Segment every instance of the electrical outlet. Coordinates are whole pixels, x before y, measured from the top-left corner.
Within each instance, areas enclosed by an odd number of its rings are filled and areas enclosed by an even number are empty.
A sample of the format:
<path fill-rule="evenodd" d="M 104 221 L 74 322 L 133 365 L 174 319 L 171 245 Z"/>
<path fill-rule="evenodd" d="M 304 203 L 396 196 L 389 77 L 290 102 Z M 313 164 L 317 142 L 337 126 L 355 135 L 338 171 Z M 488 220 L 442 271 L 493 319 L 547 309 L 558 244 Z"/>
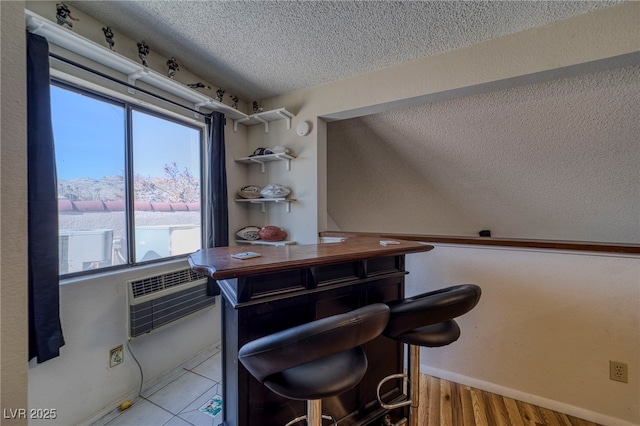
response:
<path fill-rule="evenodd" d="M 610 379 L 615 381 L 619 381 L 624 383 L 628 383 L 628 368 L 627 364 L 622 362 L 616 361 L 610 361 Z"/>
<path fill-rule="evenodd" d="M 110 350 L 109 361 L 109 367 L 112 368 L 120 364 L 124 361 L 124 356 L 123 345 L 121 345 L 117 347 Z"/>

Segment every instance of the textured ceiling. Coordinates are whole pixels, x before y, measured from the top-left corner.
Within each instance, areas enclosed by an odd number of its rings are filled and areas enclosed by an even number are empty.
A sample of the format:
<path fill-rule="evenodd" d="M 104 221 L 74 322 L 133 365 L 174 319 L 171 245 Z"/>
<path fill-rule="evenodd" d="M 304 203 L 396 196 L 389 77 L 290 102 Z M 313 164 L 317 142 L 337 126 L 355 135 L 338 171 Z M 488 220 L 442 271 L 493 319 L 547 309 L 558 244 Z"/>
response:
<path fill-rule="evenodd" d="M 314 1 L 67 1 L 69 5 L 95 18 L 115 31 L 136 40 L 145 40 L 152 50 L 167 57 L 175 56 L 181 65 L 215 85 L 237 94 L 246 101 L 257 100 L 298 89 L 321 84 L 540 26 L 615 4 L 613 1 Z"/>
<path fill-rule="evenodd" d="M 475 236 L 480 229 L 490 229 L 496 237 L 640 243 L 640 145 L 637 138 L 640 133 L 640 66 L 624 68 L 551 81 L 330 123 L 328 127 L 328 211 L 338 228 L 353 231 L 374 231 Z"/>

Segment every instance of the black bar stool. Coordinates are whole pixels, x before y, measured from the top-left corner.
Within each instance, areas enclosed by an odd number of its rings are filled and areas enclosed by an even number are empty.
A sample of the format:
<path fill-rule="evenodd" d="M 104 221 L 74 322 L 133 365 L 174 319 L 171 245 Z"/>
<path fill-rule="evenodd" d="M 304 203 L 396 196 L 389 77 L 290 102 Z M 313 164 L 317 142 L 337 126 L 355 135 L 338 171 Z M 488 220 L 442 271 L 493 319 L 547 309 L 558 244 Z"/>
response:
<path fill-rule="evenodd" d="M 403 419 L 395 425 L 409 424 L 409 426 L 418 426 L 417 419 L 419 399 L 420 363 L 420 347 L 438 347 L 447 345 L 456 341 L 460 335 L 460 329 L 458 325 L 453 319 L 473 309 L 479 301 L 481 294 L 481 290 L 479 286 L 472 284 L 465 284 L 445 288 L 388 303 L 391 313 L 389 321 L 382 334 L 408 345 L 408 374 L 396 374 L 388 376 L 379 383 L 377 390 L 377 397 L 382 407 L 389 410 L 409 405 L 409 414 L 408 419 Z M 381 400 L 380 389 L 388 380 L 403 378 L 403 384 L 408 387 L 407 398 L 403 401 L 388 405 Z"/>
<path fill-rule="evenodd" d="M 367 369 L 368 363 L 361 345 L 379 336 L 387 324 L 389 317 L 389 307 L 381 303 L 369 305 L 346 313 L 317 320 L 272 334 L 247 343 L 239 350 L 238 359 L 251 374 L 273 392 L 286 398 L 307 401 L 307 414 L 290 421 L 287 426 L 306 419 L 309 426 L 321 426 L 323 417 L 333 419 L 329 416 L 322 416 L 320 399 L 338 395 L 356 386 L 362 379 Z"/>

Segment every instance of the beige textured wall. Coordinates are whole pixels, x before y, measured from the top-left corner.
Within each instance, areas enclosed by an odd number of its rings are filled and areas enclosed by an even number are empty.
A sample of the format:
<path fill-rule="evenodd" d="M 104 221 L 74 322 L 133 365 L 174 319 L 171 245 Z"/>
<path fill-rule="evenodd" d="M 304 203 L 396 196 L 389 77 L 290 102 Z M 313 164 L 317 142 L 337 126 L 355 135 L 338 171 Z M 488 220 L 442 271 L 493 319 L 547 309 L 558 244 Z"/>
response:
<path fill-rule="evenodd" d="M 0 216 L 0 245 L 1 249 L 0 272 L 0 390 L 1 410 L 27 409 L 27 368 L 28 346 L 27 297 L 26 232 L 27 228 L 26 211 L 26 86 L 24 77 L 26 73 L 24 28 L 23 19 L 24 1 L 0 2 L 1 36 L 1 72 L 0 85 L 1 101 L 0 192 L 1 207 Z M 27 424 L 27 420 L 3 419 L 2 424 Z"/>
<path fill-rule="evenodd" d="M 640 423 L 640 332 L 640 258 L 561 252 L 468 247 L 451 245 L 436 245 L 435 249 L 427 253 L 407 256 L 407 296 L 460 283 L 475 283 L 483 289 L 481 300 L 474 310 L 458 319 L 461 330 L 461 338 L 449 347 L 421 349 L 421 368 L 423 372 L 593 421 L 603 425 L 620 426 Z M 629 384 L 609 380 L 609 360 L 624 361 L 629 365 Z"/>

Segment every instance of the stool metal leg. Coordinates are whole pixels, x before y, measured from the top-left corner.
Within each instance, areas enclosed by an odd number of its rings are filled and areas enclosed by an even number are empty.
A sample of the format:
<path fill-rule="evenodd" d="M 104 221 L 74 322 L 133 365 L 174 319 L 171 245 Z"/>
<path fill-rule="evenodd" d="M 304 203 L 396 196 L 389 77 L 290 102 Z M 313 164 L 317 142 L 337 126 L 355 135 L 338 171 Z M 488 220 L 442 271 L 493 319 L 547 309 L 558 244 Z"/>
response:
<path fill-rule="evenodd" d="M 377 397 L 379 402 L 383 408 L 390 410 L 404 406 L 409 406 L 408 420 L 406 417 L 395 425 L 407 424 L 409 426 L 418 426 L 418 413 L 420 394 L 420 346 L 414 345 L 408 345 L 407 359 L 408 369 L 407 374 L 394 374 L 386 377 L 378 384 L 377 393 Z M 387 404 L 383 402 L 380 395 L 380 391 L 383 384 L 390 380 L 399 378 L 403 378 L 403 384 L 407 386 L 407 394 L 405 400 L 394 404 Z"/>
<path fill-rule="evenodd" d="M 322 426 L 322 413 L 321 400 L 307 400 L 307 426 Z"/>
<path fill-rule="evenodd" d="M 324 419 L 332 421 L 332 426 L 337 426 L 337 422 L 335 418 L 330 415 L 326 415 L 322 414 L 322 407 L 321 400 L 307 400 L 307 413 L 292 420 L 284 426 L 291 426 L 300 422 L 306 419 L 307 426 L 322 426 L 322 420 Z"/>
<path fill-rule="evenodd" d="M 420 393 L 420 346 L 414 345 L 408 345 L 409 349 L 408 357 L 409 399 L 411 401 L 409 409 L 409 426 L 418 426 L 418 412 Z"/>

